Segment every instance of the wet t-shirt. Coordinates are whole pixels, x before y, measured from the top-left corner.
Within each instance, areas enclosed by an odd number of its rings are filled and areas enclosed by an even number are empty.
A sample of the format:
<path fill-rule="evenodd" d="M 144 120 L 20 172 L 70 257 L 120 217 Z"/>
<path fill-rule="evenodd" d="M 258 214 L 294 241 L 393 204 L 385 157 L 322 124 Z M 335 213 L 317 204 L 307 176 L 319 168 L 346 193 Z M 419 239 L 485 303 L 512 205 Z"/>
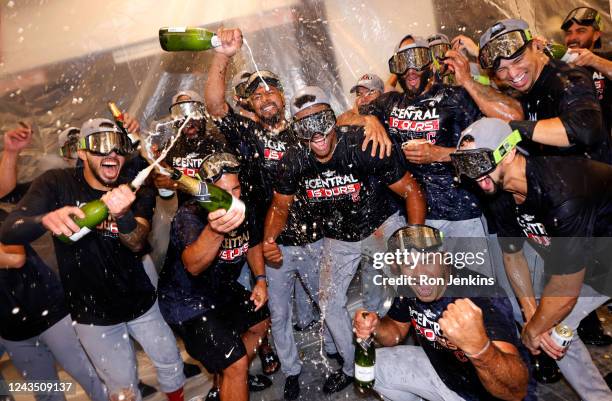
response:
<path fill-rule="evenodd" d="M 396 321 L 406 323 L 410 322 L 414 327 L 417 334 L 418 341 L 441 380 L 452 390 L 467 401 L 490 401 L 499 400 L 487 391 L 478 377 L 476 369 L 461 349 L 445 338 L 441 330 L 438 322 L 449 304 L 464 296 L 454 297 L 449 287 L 443 297 L 438 300 L 428 303 L 422 302 L 413 297 L 397 297 L 386 316 Z M 528 360 L 528 354 L 519 341 L 510 302 L 506 297 L 470 297 L 470 300 L 482 310 L 485 329 L 490 340 L 509 343 L 517 347 L 524 362 Z M 460 277 L 477 276 L 477 273 L 464 269 L 454 271 L 453 274 Z M 524 400 L 535 400 L 535 384 L 532 379 L 528 389 L 528 395 Z"/>
<path fill-rule="evenodd" d="M 20 268 L 0 268 L 0 337 L 12 341 L 22 341 L 39 335 L 52 326 L 68 314 L 64 301 L 64 293 L 59 279 L 53 271 L 44 262 L 29 245 L 25 245 L 26 263 Z"/>
<path fill-rule="evenodd" d="M 427 196 L 427 219 L 451 220 L 456 221 L 479 217 L 481 213 L 477 197 L 463 184 L 458 183 L 454 178 L 455 173 L 451 163 L 412 164 L 403 157 L 402 144 L 413 139 L 425 139 L 438 146 L 455 148 L 464 129 L 481 116 L 480 111 L 467 92 L 462 88 L 449 86 L 436 83 L 425 93 L 413 99 L 403 93 L 391 92 L 381 95 L 378 99 L 367 106 L 365 112 L 377 116 L 385 126 L 395 146 L 396 151 L 401 155 L 407 167 L 424 186 Z"/>
<path fill-rule="evenodd" d="M 585 282 L 597 290 L 608 295 L 612 293 L 612 240 L 612 166 L 578 157 L 548 157 L 527 158 L 526 174 L 527 178 L 527 197 L 523 203 L 517 204 L 510 193 L 503 192 L 490 205 L 502 247 L 505 253 L 514 253 L 521 250 L 525 239 L 541 254 L 545 261 L 545 272 L 547 276 L 571 274 L 586 268 Z"/>
<path fill-rule="evenodd" d="M 108 218 L 74 244 L 67 244 L 54 237 L 54 245 L 67 306 L 73 319 L 79 323 L 99 325 L 112 325 L 132 320 L 142 315 L 154 304 L 156 296 L 155 290 L 143 268 L 142 261 L 143 252 L 133 252 L 121 243 L 116 222 L 109 214 Z M 47 171 L 33 181 L 29 190 L 4 223 L 1 241 L 8 244 L 20 244 L 29 242 L 47 232 L 39 220 L 34 218 L 66 206 L 76 206 L 101 198 L 104 192 L 91 188 L 85 180 L 82 168 Z M 155 202 L 155 191 L 151 188 L 143 187 L 136 193 L 137 197 L 130 208 L 135 216 L 151 221 Z M 117 179 L 118 184 L 129 182 L 128 178 L 122 175 Z M 21 220 L 27 220 L 23 225 Z"/>
<path fill-rule="evenodd" d="M 591 67 L 587 67 L 590 73 L 592 73 L 592 77 L 596 92 L 596 96 L 600 103 L 606 131 L 610 135 L 612 127 L 611 121 L 612 117 L 612 83 L 605 75 Z M 607 60 L 611 59 L 611 52 L 595 52 L 593 53 Z"/>
<path fill-rule="evenodd" d="M 361 148 L 364 137 L 363 127 L 344 126 L 336 127 L 337 143 L 331 159 L 324 163 L 319 162 L 308 147 L 293 148 L 281 164 L 275 187 L 276 191 L 284 195 L 292 195 L 300 191 L 305 191 L 310 208 L 321 223 L 324 236 L 335 239 L 354 242 L 366 238 L 390 216 L 398 210 L 397 204 L 392 198 L 387 187 L 404 177 L 405 171 L 396 155 L 382 159 L 370 156 L 371 146 L 365 152 Z"/>
<path fill-rule="evenodd" d="M 158 288 L 159 292 L 160 307 L 166 321 L 172 324 L 178 324 L 202 315 L 214 308 L 220 307 L 225 303 L 229 301 L 224 293 L 224 289 L 228 284 L 236 281 L 247 258 L 247 251 L 261 242 L 258 232 L 253 227 L 253 218 L 247 218 L 244 223 L 235 230 L 225 235 L 218 252 L 217 257 L 208 268 L 198 275 L 193 275 L 187 271 L 182 262 L 182 254 L 186 247 L 195 242 L 208 223 L 206 210 L 194 201 L 190 201 L 180 207 L 172 223 L 168 253 L 164 266 L 161 272 Z"/>
<path fill-rule="evenodd" d="M 556 60 L 549 60 L 531 89 L 528 93 L 520 95 L 518 99 L 522 105 L 526 120 L 535 121 L 559 117 L 566 130 L 572 146 L 564 148 L 539 144 L 524 137 L 520 146 L 527 150 L 531 156 L 548 155 L 572 155 L 585 156 L 608 163 L 612 161 L 610 149 L 610 132 L 606 133 L 602 120 L 602 110 L 596 94 L 592 76 L 586 69 L 580 67 L 574 68 L 563 62 Z"/>
<path fill-rule="evenodd" d="M 253 210 L 256 217 L 256 226 L 263 231 L 263 223 L 273 195 L 273 184 L 281 161 L 292 147 L 300 147 L 299 141 L 290 127 L 277 132 L 271 132 L 259 124 L 234 112 L 230 108 L 226 116 L 217 121 L 218 128 L 226 138 L 228 144 L 237 154 L 241 163 L 241 174 L 242 182 L 246 183 L 242 196 L 246 203 Z M 314 221 L 314 214 L 308 207 L 304 192 L 300 191 L 296 195 L 296 200 L 291 208 L 286 228 L 276 241 L 280 244 L 287 245 L 301 245 L 313 242 L 322 237 L 320 226 Z"/>
<path fill-rule="evenodd" d="M 181 135 L 170 150 L 164 160 L 170 166 L 180 171 L 185 175 L 191 177 L 196 177 L 202 163 L 206 157 L 222 148 L 221 138 L 219 135 L 213 136 L 209 131 L 201 130 L 195 135 L 189 136 L 185 134 Z M 177 191 L 179 206 L 191 198 L 191 196 L 181 191 Z"/>

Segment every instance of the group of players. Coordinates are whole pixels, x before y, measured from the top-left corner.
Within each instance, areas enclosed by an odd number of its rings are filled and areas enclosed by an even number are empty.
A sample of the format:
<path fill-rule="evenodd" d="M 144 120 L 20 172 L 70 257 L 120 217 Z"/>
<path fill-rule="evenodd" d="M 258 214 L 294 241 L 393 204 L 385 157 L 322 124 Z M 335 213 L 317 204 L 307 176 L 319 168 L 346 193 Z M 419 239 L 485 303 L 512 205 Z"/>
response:
<path fill-rule="evenodd" d="M 25 187 L 16 184 L 17 155 L 28 143 L 32 132 L 27 125 L 6 133 L 0 169 L 3 200 L 19 200 L 14 212 L 2 216 L 0 264 L 0 343 L 29 381 L 57 378 L 53 362 L 58 361 L 94 400 L 141 400 L 132 338 L 138 342 L 156 367 L 159 386 L 171 401 L 182 401 L 185 374 L 175 335 L 183 340 L 187 353 L 216 377 L 207 399 L 240 401 L 271 384 L 264 375 L 249 375 L 249 366 L 259 350 L 265 374 L 283 371 L 285 400 L 299 398 L 302 366 L 292 324 L 294 292 L 298 312 L 308 316 L 300 329 L 321 317 L 324 350 L 341 368 L 327 375 L 322 390 L 328 394 L 343 390 L 355 380 L 354 339 L 372 337 L 378 345 L 374 389 L 388 400 L 504 400 L 536 399 L 528 354 L 546 353 L 555 360 L 568 382 L 583 400 L 612 399 L 612 394 L 578 335 L 566 349 L 553 341 L 550 332 L 560 323 L 576 331 L 581 320 L 608 301 L 612 287 L 605 237 L 612 237 L 612 153 L 609 121 L 612 62 L 592 50 L 601 43 L 601 15 L 595 9 L 581 7 L 571 11 L 561 27 L 574 58 L 570 64 L 553 58 L 549 44 L 533 35 L 524 20 L 505 19 L 486 29 L 477 45 L 464 35 L 450 40 L 440 33 L 426 40 L 409 34 L 401 39 L 389 61 L 389 81 L 367 73 L 354 85 L 355 107 L 338 116 L 331 107 L 330 94 L 315 85 L 299 88 L 289 103 L 292 119 L 287 121 L 282 79 L 267 70 L 237 74 L 232 81 L 233 100 L 225 100 L 227 70 L 243 43 L 240 29 L 220 29 L 203 96 L 192 90 L 177 92 L 169 110 L 174 122 L 192 117 L 165 159 L 166 166 L 215 185 L 244 201 L 247 210 L 237 207 L 207 212 L 180 182 L 161 172 L 135 192 L 128 184 L 146 164 L 125 131 L 137 136 L 140 124 L 127 114 L 122 127 L 99 117 L 62 133 L 61 154 L 77 166 L 47 171 Z M 444 279 L 416 285 L 389 301 L 385 287 L 374 285 L 372 259 L 390 243 L 414 250 L 448 250 L 448 238 L 479 238 L 488 244 L 486 263 L 462 269 L 443 262 L 421 263 L 403 274 Z M 177 191 L 178 208 L 171 224 L 166 256 L 158 278 L 148 241 L 158 190 Z M 452 277 L 493 277 L 503 296 L 471 292 L 445 284 Z M 99 199 L 107 206 L 108 218 L 91 232 L 80 231 L 73 219 L 86 217 L 81 205 Z M 59 279 L 29 244 L 47 232 L 52 233 Z M 347 308 L 349 285 L 359 269 L 363 283 L 363 306 L 351 320 Z M 584 331 L 603 344 L 607 340 L 597 325 Z M 418 345 L 402 345 L 413 326 Z M 276 354 L 267 343 L 270 327 Z M 543 277 L 543 289 L 534 284 L 534 277 Z M 64 395 L 37 395 L 39 401 Z M 243 267 L 251 269 L 244 281 Z"/>

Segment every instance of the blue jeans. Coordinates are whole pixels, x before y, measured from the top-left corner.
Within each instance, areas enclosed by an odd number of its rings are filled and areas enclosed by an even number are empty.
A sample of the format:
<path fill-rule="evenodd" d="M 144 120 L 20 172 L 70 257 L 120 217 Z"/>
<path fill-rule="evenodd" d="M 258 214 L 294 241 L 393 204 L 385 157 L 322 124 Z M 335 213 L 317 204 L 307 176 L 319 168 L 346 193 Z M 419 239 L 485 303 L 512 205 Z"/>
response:
<path fill-rule="evenodd" d="M 96 401 L 104 401 L 108 399 L 103 386 L 94 369 L 77 338 L 70 316 L 68 315 L 38 336 L 22 341 L 11 341 L 0 338 L 0 344 L 6 348 L 13 364 L 23 375 L 25 380 L 40 381 L 58 380 L 57 372 L 55 366 L 56 362 L 79 383 L 91 400 Z M 36 401 L 66 401 L 63 393 L 49 393 L 36 395 Z"/>
<path fill-rule="evenodd" d="M 146 313 L 136 319 L 127 322 L 109 326 L 99 326 L 80 324 L 75 326 L 78 337 L 107 388 L 110 395 L 123 394 L 128 398 L 131 391 L 138 400 L 142 399 L 138 390 L 138 378 L 135 354 L 130 337 L 131 336 L 139 343 L 156 368 L 158 381 L 163 392 L 168 393 L 177 390 L 183 386 L 185 379 L 183 372 L 183 363 L 178 350 L 175 338 L 170 328 L 164 320 L 156 303 Z"/>

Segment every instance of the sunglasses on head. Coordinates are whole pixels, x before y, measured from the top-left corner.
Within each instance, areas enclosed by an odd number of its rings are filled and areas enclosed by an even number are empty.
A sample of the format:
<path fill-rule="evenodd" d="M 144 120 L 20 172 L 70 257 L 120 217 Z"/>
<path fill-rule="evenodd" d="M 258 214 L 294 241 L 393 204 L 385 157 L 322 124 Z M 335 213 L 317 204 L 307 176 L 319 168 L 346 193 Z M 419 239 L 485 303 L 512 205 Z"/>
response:
<path fill-rule="evenodd" d="M 238 174 L 240 171 L 240 164 L 234 155 L 227 153 L 214 153 L 204 160 L 198 173 L 198 175 L 201 180 L 213 183 L 220 179 L 222 175 L 227 173 L 232 174 Z"/>
<path fill-rule="evenodd" d="M 593 26 L 596 30 L 601 30 L 602 26 L 600 13 L 596 10 L 588 7 L 578 7 L 571 11 L 570 12 L 565 19 L 562 24 L 561 29 L 567 31 L 574 21 L 580 25 L 586 26 L 588 25 Z"/>
<path fill-rule="evenodd" d="M 401 252 L 413 250 L 422 251 L 431 250 L 439 248 L 443 243 L 444 236 L 442 232 L 436 228 L 430 226 L 414 224 L 415 225 L 409 225 L 399 229 L 393 233 L 387 242 L 387 248 L 389 252 L 393 252 L 396 250 L 400 250 Z"/>

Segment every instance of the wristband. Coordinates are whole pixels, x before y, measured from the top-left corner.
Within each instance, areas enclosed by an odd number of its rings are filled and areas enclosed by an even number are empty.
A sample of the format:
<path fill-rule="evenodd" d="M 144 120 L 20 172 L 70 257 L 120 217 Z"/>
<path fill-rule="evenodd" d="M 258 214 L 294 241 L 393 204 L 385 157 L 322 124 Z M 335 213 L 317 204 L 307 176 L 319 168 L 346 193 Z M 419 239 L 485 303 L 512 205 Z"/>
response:
<path fill-rule="evenodd" d="M 126 234 L 130 233 L 135 230 L 137 226 L 137 222 L 135 219 L 133 212 L 130 210 L 120 217 L 116 218 L 117 227 L 120 234 Z"/>
<path fill-rule="evenodd" d="M 267 278 L 265 274 L 260 274 L 262 275 L 258 275 L 255 277 L 255 281 L 258 281 L 262 280 L 266 281 Z"/>
<path fill-rule="evenodd" d="M 472 358 L 476 358 L 480 356 L 486 352 L 490 346 L 491 344 L 491 340 L 489 339 L 488 338 L 487 342 L 483 348 L 478 352 L 474 354 L 468 354 L 468 353 L 464 351 L 464 353 L 467 357 Z"/>
<path fill-rule="evenodd" d="M 537 121 L 531 121 L 527 120 L 519 121 L 516 120 L 508 122 L 513 131 L 514 130 L 518 130 L 521 135 L 526 138 L 532 139 L 535 128 Z"/>

